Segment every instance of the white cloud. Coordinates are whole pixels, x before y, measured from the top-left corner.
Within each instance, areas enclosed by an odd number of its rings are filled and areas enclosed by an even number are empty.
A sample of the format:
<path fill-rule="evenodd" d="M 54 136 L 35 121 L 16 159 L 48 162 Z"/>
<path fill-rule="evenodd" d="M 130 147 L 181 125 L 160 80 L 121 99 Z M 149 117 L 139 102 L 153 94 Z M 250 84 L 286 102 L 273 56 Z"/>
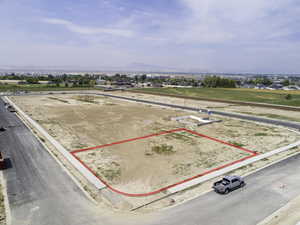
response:
<path fill-rule="evenodd" d="M 78 25 L 66 20 L 59 19 L 55 18 L 46 18 L 42 20 L 42 21 L 49 24 L 57 25 L 61 25 L 65 27 L 69 30 L 76 33 L 88 35 L 101 34 L 106 34 L 119 36 L 126 37 L 130 37 L 134 36 L 134 32 L 130 30 L 113 28 L 107 28 L 91 27 Z"/>
<path fill-rule="evenodd" d="M 295 27 L 288 26 L 291 21 L 295 18 L 299 12 L 299 8 L 295 7 L 295 0 L 242 0 L 228 0 L 224 1 L 216 0 L 179 0 L 187 10 L 187 18 L 181 25 L 181 32 L 177 35 L 177 39 L 182 43 L 187 43 L 191 42 L 196 43 L 231 43 L 235 42 L 242 43 L 259 41 L 263 41 L 280 37 L 291 34 L 295 31 Z"/>
<path fill-rule="evenodd" d="M 1 31 L 0 39 L 4 44 L 0 46 L 0 63 L 5 63 L 45 65 L 75 65 L 98 66 L 103 65 L 112 66 L 124 65 L 134 62 L 189 69 L 193 68 L 208 71 L 259 71 L 284 71 L 300 71 L 299 63 L 299 31 L 299 3 L 295 0 L 175 0 L 170 2 L 170 8 L 174 2 L 180 3 L 182 7 L 176 7 L 172 13 L 166 13 L 164 9 L 156 10 L 151 7 L 152 2 L 142 8 L 136 8 L 131 5 L 121 4 L 117 1 L 102 0 L 109 6 L 109 10 L 103 10 L 102 21 L 98 21 L 86 15 L 91 7 L 98 7 L 90 3 L 83 11 L 81 6 L 74 3 L 66 5 L 71 8 L 70 13 L 40 9 L 33 4 L 20 4 L 18 0 L 4 1 L 9 6 L 1 7 L 0 25 Z M 76 33 L 81 35 L 69 35 L 65 32 L 60 32 L 62 29 Z M 8 13 L 12 10 L 16 11 L 15 14 Z M 74 18 L 70 20 L 61 18 Z M 74 15 L 78 15 L 76 21 Z M 14 39 L 14 43 L 8 43 Z M 16 7 L 17 1 L 20 6 Z M 43 23 L 41 28 L 41 17 Z M 16 13 L 20 17 L 15 17 Z"/>

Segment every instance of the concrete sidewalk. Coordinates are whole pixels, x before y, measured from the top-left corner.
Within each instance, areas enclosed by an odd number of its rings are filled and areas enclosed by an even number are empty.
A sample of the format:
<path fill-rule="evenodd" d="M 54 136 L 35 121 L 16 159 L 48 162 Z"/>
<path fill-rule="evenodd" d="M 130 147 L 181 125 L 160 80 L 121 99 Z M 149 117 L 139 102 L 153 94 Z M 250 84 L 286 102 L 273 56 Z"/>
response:
<path fill-rule="evenodd" d="M 212 179 L 223 175 L 233 171 L 240 168 L 256 162 L 260 160 L 264 159 L 288 150 L 298 146 L 300 146 L 300 141 L 288 145 L 264 154 L 258 155 L 249 159 L 247 159 L 243 161 L 219 170 L 215 172 L 209 174 L 192 180 L 187 182 L 168 189 L 168 192 L 173 194 L 174 193 L 185 190 L 186 189 L 202 183 Z"/>
<path fill-rule="evenodd" d="M 85 178 L 97 188 L 100 189 L 106 188 L 106 185 L 101 182 L 98 178 L 85 167 L 69 152 L 58 142 L 43 128 L 35 121 L 32 119 L 7 97 L 4 97 L 5 101 L 6 101 L 12 105 L 17 111 L 19 115 L 20 115 L 30 124 L 48 140 L 74 167 L 83 174 Z"/>

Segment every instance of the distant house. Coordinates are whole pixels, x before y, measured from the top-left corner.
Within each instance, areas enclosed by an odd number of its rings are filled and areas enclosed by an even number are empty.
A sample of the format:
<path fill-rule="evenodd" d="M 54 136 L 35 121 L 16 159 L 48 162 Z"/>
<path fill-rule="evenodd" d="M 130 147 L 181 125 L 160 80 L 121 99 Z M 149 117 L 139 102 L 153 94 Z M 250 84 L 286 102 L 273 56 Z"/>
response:
<path fill-rule="evenodd" d="M 106 84 L 106 80 L 98 79 L 97 81 L 96 79 L 96 84 L 99 85 L 105 85 Z"/>
<path fill-rule="evenodd" d="M 151 83 L 149 82 L 145 82 L 147 83 L 139 83 L 134 86 L 138 87 L 150 87 L 151 85 Z"/>
<path fill-rule="evenodd" d="M 289 86 L 283 87 L 283 90 L 300 90 L 300 87 L 295 85 L 291 85 Z"/>
<path fill-rule="evenodd" d="M 278 83 L 274 83 L 276 84 L 273 84 L 266 89 L 274 90 L 278 90 L 283 89 L 283 85 Z"/>
<path fill-rule="evenodd" d="M 255 88 L 255 85 L 253 84 L 244 84 L 244 85 L 240 87 L 242 88 Z"/>
<path fill-rule="evenodd" d="M 53 81 L 39 81 L 40 84 L 53 84 Z"/>
<path fill-rule="evenodd" d="M 159 88 L 163 87 L 164 86 L 160 83 L 154 83 L 153 82 L 152 87 Z"/>
<path fill-rule="evenodd" d="M 258 89 L 266 89 L 267 87 L 265 85 L 261 84 L 258 84 L 253 88 Z"/>
<path fill-rule="evenodd" d="M 24 80 L 20 81 L 19 80 L 18 84 L 26 84 L 28 83 Z"/>
<path fill-rule="evenodd" d="M 193 86 L 189 86 L 177 85 L 172 85 L 164 84 L 163 87 L 174 88 L 193 88 Z"/>
<path fill-rule="evenodd" d="M 113 82 L 112 85 L 119 86 L 131 86 L 131 82 L 123 81 L 115 81 L 117 82 Z"/>

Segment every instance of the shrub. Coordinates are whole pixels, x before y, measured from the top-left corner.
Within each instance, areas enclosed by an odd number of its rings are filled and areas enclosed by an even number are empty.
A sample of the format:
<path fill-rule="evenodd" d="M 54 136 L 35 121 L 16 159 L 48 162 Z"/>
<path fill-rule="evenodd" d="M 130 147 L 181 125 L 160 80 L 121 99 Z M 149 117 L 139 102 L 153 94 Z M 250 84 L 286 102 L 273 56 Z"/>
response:
<path fill-rule="evenodd" d="M 292 99 L 292 95 L 291 94 L 287 94 L 285 97 L 286 100 L 291 100 Z"/>
<path fill-rule="evenodd" d="M 174 149 L 173 151 L 173 146 L 168 145 L 164 144 L 163 144 L 159 146 L 154 146 L 152 147 L 152 151 L 158 154 L 165 155 L 169 155 L 175 153 Z"/>

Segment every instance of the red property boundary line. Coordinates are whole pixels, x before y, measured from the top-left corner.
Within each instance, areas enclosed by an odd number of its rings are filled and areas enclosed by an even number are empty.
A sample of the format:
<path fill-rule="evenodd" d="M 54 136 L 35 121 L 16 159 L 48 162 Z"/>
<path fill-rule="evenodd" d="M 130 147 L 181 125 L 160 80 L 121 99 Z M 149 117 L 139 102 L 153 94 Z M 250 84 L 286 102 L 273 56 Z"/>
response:
<path fill-rule="evenodd" d="M 258 155 L 258 153 L 224 141 L 211 137 L 183 128 L 175 129 L 174 130 L 166 131 L 141 137 L 134 138 L 108 144 L 93 147 L 72 151 L 71 154 L 86 168 L 93 174 L 105 185 L 112 191 L 119 194 L 130 197 L 144 197 L 156 194 L 165 191 L 170 188 L 177 186 L 183 183 L 185 183 L 194 179 L 211 173 L 222 169 L 238 163 Z M 109 184 L 105 180 L 99 176 L 76 155 L 77 153 L 94 150 L 115 145 L 134 141 L 148 138 L 172 133 L 179 132 L 180 131 L 184 131 L 197 136 L 206 138 L 213 141 L 229 146 L 236 148 L 242 151 L 246 152 L 250 155 L 235 161 L 226 164 L 212 169 L 192 177 L 168 186 L 159 189 L 152 192 L 136 194 L 129 193 L 123 192 L 114 188 Z"/>

